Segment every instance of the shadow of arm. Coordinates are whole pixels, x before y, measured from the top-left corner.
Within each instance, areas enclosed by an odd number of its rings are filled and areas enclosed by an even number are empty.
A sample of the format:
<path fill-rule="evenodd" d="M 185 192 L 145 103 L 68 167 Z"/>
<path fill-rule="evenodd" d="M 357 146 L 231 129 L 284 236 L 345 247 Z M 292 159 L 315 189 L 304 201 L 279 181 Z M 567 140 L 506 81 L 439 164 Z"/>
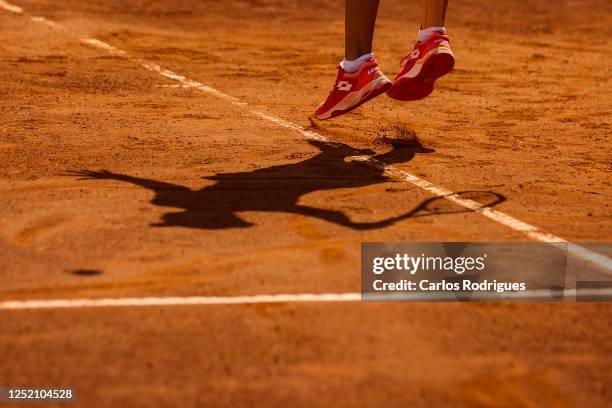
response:
<path fill-rule="evenodd" d="M 413 217 L 415 211 L 413 210 L 399 216 L 387 218 L 387 219 L 374 222 L 353 222 L 342 212 L 333 210 L 329 210 L 305 206 L 298 206 L 298 212 L 300 214 L 317 218 L 343 226 L 358 230 L 368 230 L 382 228 L 392 225 L 399 221 Z"/>
<path fill-rule="evenodd" d="M 82 170 L 78 171 L 70 171 L 64 175 L 77 177 L 80 180 L 114 180 L 126 182 L 133 184 L 152 190 L 166 190 L 170 189 L 175 190 L 188 190 L 186 187 L 170 183 L 155 180 L 136 177 L 119 173 L 115 173 L 105 170 L 97 171 Z"/>

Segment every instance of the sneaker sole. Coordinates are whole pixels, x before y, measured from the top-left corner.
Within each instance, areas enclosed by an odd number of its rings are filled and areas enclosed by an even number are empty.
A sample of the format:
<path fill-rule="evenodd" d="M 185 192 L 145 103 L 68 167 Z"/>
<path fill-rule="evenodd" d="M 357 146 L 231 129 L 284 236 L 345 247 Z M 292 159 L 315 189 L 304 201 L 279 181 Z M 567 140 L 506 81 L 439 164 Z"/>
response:
<path fill-rule="evenodd" d="M 392 82 L 385 78 L 381 78 L 378 84 L 376 84 L 373 88 L 362 93 L 363 90 L 348 95 L 340 102 L 336 106 L 321 114 L 315 115 L 316 118 L 320 120 L 327 120 L 347 113 L 355 109 L 370 100 L 386 92 L 391 88 Z M 359 98 L 358 102 L 352 103 L 350 101 Z M 342 108 L 346 105 L 348 105 L 346 108 Z"/>
<path fill-rule="evenodd" d="M 394 99 L 402 101 L 410 101 L 423 99 L 432 93 L 436 80 L 441 77 L 449 73 L 454 68 L 455 60 L 451 50 L 445 47 L 441 47 L 432 51 L 425 59 L 425 61 L 416 64 L 421 66 L 417 73 L 412 76 L 410 71 L 403 76 L 394 81 L 391 88 L 387 91 L 387 95 Z"/>

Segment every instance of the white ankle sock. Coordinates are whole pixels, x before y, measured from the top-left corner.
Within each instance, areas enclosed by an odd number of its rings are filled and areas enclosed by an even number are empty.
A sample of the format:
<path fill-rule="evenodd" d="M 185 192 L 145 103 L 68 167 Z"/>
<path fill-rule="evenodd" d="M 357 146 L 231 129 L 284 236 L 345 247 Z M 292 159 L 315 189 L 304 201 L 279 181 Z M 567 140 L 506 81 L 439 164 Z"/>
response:
<path fill-rule="evenodd" d="M 358 71 L 362 64 L 369 59 L 373 57 L 373 53 L 369 53 L 361 56 L 354 60 L 348 60 L 344 59 L 340 64 L 341 68 L 346 72 L 348 73 L 352 73 Z"/>
<path fill-rule="evenodd" d="M 445 27 L 441 26 L 443 27 L 431 27 L 424 29 L 419 30 L 418 32 L 417 41 L 420 42 L 425 41 L 434 34 L 434 33 L 439 32 L 446 34 L 446 32 Z"/>

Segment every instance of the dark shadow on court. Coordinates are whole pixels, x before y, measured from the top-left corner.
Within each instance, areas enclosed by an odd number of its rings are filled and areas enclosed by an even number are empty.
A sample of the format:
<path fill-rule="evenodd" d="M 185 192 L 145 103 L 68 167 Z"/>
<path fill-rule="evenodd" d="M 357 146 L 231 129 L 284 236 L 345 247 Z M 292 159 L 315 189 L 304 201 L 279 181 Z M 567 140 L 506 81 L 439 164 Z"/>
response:
<path fill-rule="evenodd" d="M 303 205 L 297 202 L 304 195 L 316 191 L 363 187 L 378 184 L 399 181 L 384 174 L 384 169 L 371 163 L 350 158 L 359 155 L 372 155 L 377 161 L 388 165 L 408 162 L 417 154 L 434 152 L 416 141 L 408 146 L 395 147 L 387 153 L 375 155 L 370 149 L 357 150 L 345 144 L 314 141 L 308 141 L 311 145 L 319 149 L 319 153 L 301 162 L 273 166 L 246 172 L 222 173 L 204 179 L 217 181 L 216 183 L 198 190 L 192 190 L 184 186 L 105 171 L 77 171 L 68 173 L 83 180 L 94 179 L 109 179 L 135 184 L 156 193 L 151 202 L 156 206 L 181 208 L 182 211 L 164 214 L 161 222 L 151 225 L 159 227 L 176 226 L 205 229 L 242 228 L 254 225 L 241 218 L 237 213 L 251 211 L 284 212 L 316 218 L 353 229 L 362 230 L 381 228 L 412 217 L 470 211 L 439 197 L 428 199 L 403 214 L 378 221 L 364 222 L 354 222 L 347 215 L 340 211 Z M 474 199 L 487 208 L 506 200 L 498 193 L 472 191 L 458 194 Z M 381 203 L 386 198 L 381 196 Z"/>

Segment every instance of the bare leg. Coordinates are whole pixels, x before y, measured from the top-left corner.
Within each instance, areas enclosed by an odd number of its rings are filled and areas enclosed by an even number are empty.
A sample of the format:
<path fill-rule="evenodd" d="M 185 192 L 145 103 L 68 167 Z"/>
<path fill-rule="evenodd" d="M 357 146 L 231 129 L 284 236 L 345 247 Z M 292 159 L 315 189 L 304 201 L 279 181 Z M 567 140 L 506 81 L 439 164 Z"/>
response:
<path fill-rule="evenodd" d="M 345 59 L 340 63 L 337 77 L 334 86 L 325 101 L 318 106 L 315 111 L 316 118 L 323 120 L 347 113 L 375 97 L 387 91 L 391 85 L 391 81 L 382 74 L 376 61 L 371 58 L 373 36 L 377 15 L 380 0 L 345 0 Z"/>
<path fill-rule="evenodd" d="M 346 60 L 354 60 L 361 56 L 372 52 L 372 41 L 379 3 L 380 0 L 346 0 L 345 5 L 345 56 Z"/>
<path fill-rule="evenodd" d="M 445 17 L 448 0 L 421 0 L 421 8 L 422 12 L 421 19 L 421 28 L 423 29 L 431 27 L 440 27 L 444 26 Z"/>

